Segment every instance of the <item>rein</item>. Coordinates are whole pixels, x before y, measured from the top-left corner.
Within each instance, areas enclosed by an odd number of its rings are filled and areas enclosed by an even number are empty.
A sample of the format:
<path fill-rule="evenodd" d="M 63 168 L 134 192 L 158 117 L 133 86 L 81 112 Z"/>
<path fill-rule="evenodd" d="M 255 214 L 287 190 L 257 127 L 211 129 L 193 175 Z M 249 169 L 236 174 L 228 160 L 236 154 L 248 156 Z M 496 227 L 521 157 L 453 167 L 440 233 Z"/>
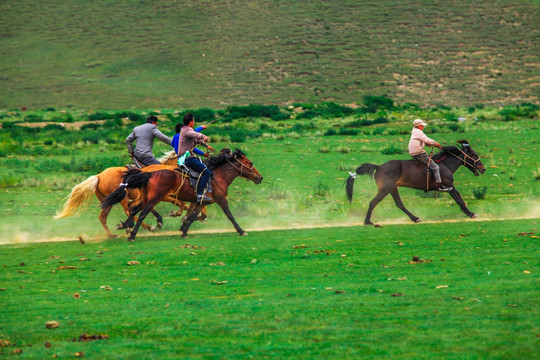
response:
<path fill-rule="evenodd" d="M 459 157 L 459 156 L 449 152 L 450 154 L 451 155 L 457 158 L 462 161 L 464 165 L 470 165 L 474 167 L 475 168 L 477 168 L 476 163 L 481 160 L 479 159 L 475 159 L 468 155 L 460 149 L 458 148 L 459 151 L 463 154 L 464 158 Z M 465 160 L 468 159 L 472 160 L 472 164 L 471 164 Z M 440 160 L 442 161 L 444 158 Z"/>
<path fill-rule="evenodd" d="M 232 162 L 227 159 L 227 162 L 237 170 L 240 172 L 240 176 L 249 180 L 246 175 L 243 175 L 243 169 L 244 167 L 248 169 L 250 171 L 248 175 L 255 175 L 253 172 L 254 165 L 253 165 L 250 167 L 249 167 L 241 162 L 240 163 L 241 167 L 239 168 L 232 163 Z"/>

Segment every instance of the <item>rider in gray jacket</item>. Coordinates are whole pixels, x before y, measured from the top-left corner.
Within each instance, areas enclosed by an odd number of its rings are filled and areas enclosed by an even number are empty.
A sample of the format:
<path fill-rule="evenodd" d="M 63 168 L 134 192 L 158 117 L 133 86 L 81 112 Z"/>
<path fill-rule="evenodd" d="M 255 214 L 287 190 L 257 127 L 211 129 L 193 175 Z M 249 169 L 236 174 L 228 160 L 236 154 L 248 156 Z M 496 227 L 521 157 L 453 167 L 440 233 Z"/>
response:
<path fill-rule="evenodd" d="M 154 164 L 161 164 L 154 157 L 152 153 L 154 138 L 157 138 L 168 145 L 171 145 L 172 140 L 157 129 L 157 124 L 158 118 L 153 115 L 147 118 L 145 124 L 135 127 L 132 133 L 126 138 L 126 142 L 129 153 L 143 166 L 148 166 Z M 136 139 L 136 146 L 134 151 L 132 142 Z"/>

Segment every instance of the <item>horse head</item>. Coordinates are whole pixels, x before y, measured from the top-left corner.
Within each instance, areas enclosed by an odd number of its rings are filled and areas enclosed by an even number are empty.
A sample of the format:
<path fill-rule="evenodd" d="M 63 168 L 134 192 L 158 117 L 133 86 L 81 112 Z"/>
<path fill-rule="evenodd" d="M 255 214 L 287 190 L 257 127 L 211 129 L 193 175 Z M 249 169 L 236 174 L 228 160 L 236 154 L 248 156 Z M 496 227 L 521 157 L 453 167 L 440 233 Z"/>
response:
<path fill-rule="evenodd" d="M 240 176 L 246 179 L 251 180 L 256 184 L 261 184 L 263 177 L 255 167 L 252 162 L 248 159 L 242 151 L 237 149 L 231 156 L 231 160 L 229 161 L 233 167 L 240 171 Z"/>
<path fill-rule="evenodd" d="M 479 174 L 484 174 L 485 170 L 486 170 L 477 153 L 473 150 L 468 141 L 463 139 L 457 141 L 461 146 L 460 152 L 464 155 L 462 160 L 467 168 L 473 172 L 475 176 L 479 176 Z"/>

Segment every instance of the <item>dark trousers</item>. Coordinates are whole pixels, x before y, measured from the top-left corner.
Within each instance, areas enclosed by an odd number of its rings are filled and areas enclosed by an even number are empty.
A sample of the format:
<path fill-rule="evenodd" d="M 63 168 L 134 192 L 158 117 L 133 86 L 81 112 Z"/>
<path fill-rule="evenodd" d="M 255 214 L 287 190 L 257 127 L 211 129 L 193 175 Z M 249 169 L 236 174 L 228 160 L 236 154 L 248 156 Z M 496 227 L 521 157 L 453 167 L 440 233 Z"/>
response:
<path fill-rule="evenodd" d="M 412 157 L 415 160 L 417 160 L 427 165 L 432 171 L 437 183 L 441 183 L 441 180 L 439 167 L 433 159 L 430 160 L 429 156 L 425 153 L 423 153 Z"/>
<path fill-rule="evenodd" d="M 185 165 L 188 167 L 196 171 L 201 173 L 201 174 L 197 188 L 197 194 L 202 195 L 210 178 L 214 174 L 197 158 L 192 156 L 185 160 Z"/>
<path fill-rule="evenodd" d="M 160 162 L 153 157 L 141 157 L 137 156 L 136 160 L 144 167 L 149 166 L 155 164 L 160 164 Z"/>

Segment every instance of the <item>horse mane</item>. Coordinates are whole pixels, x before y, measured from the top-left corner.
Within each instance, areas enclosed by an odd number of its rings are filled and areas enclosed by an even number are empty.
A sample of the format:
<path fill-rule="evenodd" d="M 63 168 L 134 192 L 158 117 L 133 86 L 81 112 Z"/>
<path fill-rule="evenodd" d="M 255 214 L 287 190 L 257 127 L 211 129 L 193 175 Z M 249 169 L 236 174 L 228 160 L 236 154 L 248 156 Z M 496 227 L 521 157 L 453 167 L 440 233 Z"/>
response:
<path fill-rule="evenodd" d="M 441 160 L 446 156 L 450 154 L 459 155 L 461 151 L 460 151 L 458 147 L 454 146 L 445 146 L 441 151 L 433 156 L 433 159 L 436 160 Z"/>
<path fill-rule="evenodd" d="M 170 151 L 162 153 L 164 154 L 158 159 L 157 159 L 161 164 L 165 164 L 167 161 L 176 157 L 177 157 L 176 152 L 173 150 Z"/>
<path fill-rule="evenodd" d="M 210 157 L 204 162 L 209 169 L 213 170 L 219 167 L 225 163 L 237 157 L 242 156 L 246 156 L 241 150 L 237 149 L 233 152 L 229 148 L 224 148 L 216 155 Z"/>

